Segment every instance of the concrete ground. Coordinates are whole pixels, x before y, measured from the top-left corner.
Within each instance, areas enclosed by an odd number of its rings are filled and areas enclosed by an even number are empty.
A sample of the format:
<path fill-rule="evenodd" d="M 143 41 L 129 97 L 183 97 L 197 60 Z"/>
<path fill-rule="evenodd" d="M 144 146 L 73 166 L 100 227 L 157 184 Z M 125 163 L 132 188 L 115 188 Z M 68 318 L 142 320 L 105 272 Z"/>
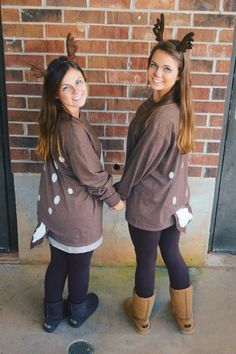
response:
<path fill-rule="evenodd" d="M 0 354 L 66 354 L 68 345 L 72 342 L 79 339 L 87 339 L 95 344 L 95 354 L 236 354 L 236 270 L 235 266 L 236 256 L 232 265 L 190 269 L 191 278 L 194 288 L 194 308 L 196 323 L 196 332 L 192 335 L 183 335 L 177 329 L 169 310 L 168 277 L 165 268 L 157 268 L 156 275 L 157 297 L 152 316 L 152 332 L 144 336 L 137 334 L 127 320 L 121 306 L 123 299 L 131 294 L 133 285 L 134 267 L 92 267 L 91 273 L 90 290 L 96 292 L 100 298 L 100 304 L 98 310 L 78 329 L 71 328 L 65 320 L 53 334 L 47 334 L 40 328 L 43 320 L 42 304 L 43 294 L 43 283 L 46 266 L 38 265 L 0 264 Z"/>

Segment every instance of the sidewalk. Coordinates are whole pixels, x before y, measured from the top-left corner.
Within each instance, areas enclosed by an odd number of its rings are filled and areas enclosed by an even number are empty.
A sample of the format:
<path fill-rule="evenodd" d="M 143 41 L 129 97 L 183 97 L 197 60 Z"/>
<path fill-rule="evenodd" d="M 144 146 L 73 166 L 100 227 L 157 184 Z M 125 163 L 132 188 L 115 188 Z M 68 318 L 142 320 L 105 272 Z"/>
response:
<path fill-rule="evenodd" d="M 182 335 L 178 330 L 169 311 L 168 278 L 166 270 L 162 268 L 157 269 L 156 275 L 157 297 L 152 316 L 152 332 L 146 335 L 138 335 L 130 324 L 123 313 L 121 304 L 124 298 L 131 294 L 133 286 L 134 267 L 92 267 L 91 273 L 90 290 L 96 292 L 101 300 L 98 310 L 78 329 L 71 328 L 65 320 L 51 335 L 46 333 L 40 328 L 43 320 L 42 304 L 43 294 L 43 282 L 46 265 L 32 265 L 0 264 L 0 354 L 66 354 L 68 345 L 78 339 L 87 339 L 95 344 L 95 354 L 236 354 L 236 267 L 212 267 L 196 269 L 189 269 L 194 289 L 194 309 L 197 329 L 193 335 Z"/>

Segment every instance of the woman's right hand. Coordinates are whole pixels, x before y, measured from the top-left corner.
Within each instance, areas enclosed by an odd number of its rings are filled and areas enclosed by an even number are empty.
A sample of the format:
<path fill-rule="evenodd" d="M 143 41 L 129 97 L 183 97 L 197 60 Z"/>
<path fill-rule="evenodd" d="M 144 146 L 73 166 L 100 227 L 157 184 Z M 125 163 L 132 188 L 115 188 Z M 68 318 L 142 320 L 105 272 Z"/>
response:
<path fill-rule="evenodd" d="M 110 208 L 114 211 L 120 211 L 125 208 L 125 203 L 121 200 L 114 206 Z"/>

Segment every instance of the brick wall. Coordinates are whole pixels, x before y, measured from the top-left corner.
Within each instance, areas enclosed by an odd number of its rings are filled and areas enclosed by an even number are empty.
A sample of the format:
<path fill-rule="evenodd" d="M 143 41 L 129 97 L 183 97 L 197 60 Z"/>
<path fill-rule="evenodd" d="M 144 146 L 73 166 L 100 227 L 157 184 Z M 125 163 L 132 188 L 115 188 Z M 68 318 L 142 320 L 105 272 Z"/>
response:
<path fill-rule="evenodd" d="M 191 57 L 193 89 L 197 128 L 195 149 L 190 158 L 189 175 L 199 177 L 214 177 L 216 173 L 221 134 L 224 104 L 232 46 L 236 9 L 236 0 L 73 0 L 1 0 L 1 11 L 3 26 L 8 103 L 9 128 L 12 166 L 14 172 L 39 172 L 40 162 L 35 152 L 38 131 L 37 114 L 39 110 L 42 81 L 34 77 L 30 69 L 30 63 L 46 66 L 54 57 L 65 53 L 65 40 L 67 33 L 71 32 L 78 42 L 79 49 L 76 60 L 84 68 L 89 84 L 89 98 L 83 113 L 95 127 L 105 151 L 105 160 L 107 168 L 115 174 L 121 173 L 125 156 L 125 142 L 128 125 L 136 109 L 147 95 L 146 63 L 154 38 L 152 26 L 160 12 L 165 13 L 166 23 L 165 39 L 171 36 L 179 38 L 191 30 L 195 31 L 195 44 Z"/>

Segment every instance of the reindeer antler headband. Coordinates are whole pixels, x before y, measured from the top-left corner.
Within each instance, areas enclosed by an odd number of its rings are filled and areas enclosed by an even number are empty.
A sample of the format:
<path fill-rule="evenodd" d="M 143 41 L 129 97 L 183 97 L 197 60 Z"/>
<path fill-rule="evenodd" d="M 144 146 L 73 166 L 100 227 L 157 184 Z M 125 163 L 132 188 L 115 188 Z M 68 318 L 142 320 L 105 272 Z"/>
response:
<path fill-rule="evenodd" d="M 163 41 L 164 27 L 165 22 L 164 19 L 164 15 L 162 12 L 160 19 L 158 17 L 156 23 L 154 26 L 153 31 L 156 37 L 156 41 L 158 42 L 162 42 Z M 182 40 L 177 47 L 177 50 L 184 53 L 188 49 L 192 49 L 193 44 L 191 43 L 195 40 L 193 40 L 194 32 L 189 32 L 191 33 L 186 34 Z"/>
<path fill-rule="evenodd" d="M 68 60 L 74 60 L 75 56 L 76 58 L 75 54 L 77 51 L 78 47 L 74 38 L 70 32 L 69 32 L 66 39 L 66 43 L 67 55 Z M 32 64 L 31 62 L 30 67 L 31 65 L 31 70 L 33 73 L 33 75 L 37 78 L 43 77 L 46 73 L 46 70 L 40 66 L 36 64 Z"/>

